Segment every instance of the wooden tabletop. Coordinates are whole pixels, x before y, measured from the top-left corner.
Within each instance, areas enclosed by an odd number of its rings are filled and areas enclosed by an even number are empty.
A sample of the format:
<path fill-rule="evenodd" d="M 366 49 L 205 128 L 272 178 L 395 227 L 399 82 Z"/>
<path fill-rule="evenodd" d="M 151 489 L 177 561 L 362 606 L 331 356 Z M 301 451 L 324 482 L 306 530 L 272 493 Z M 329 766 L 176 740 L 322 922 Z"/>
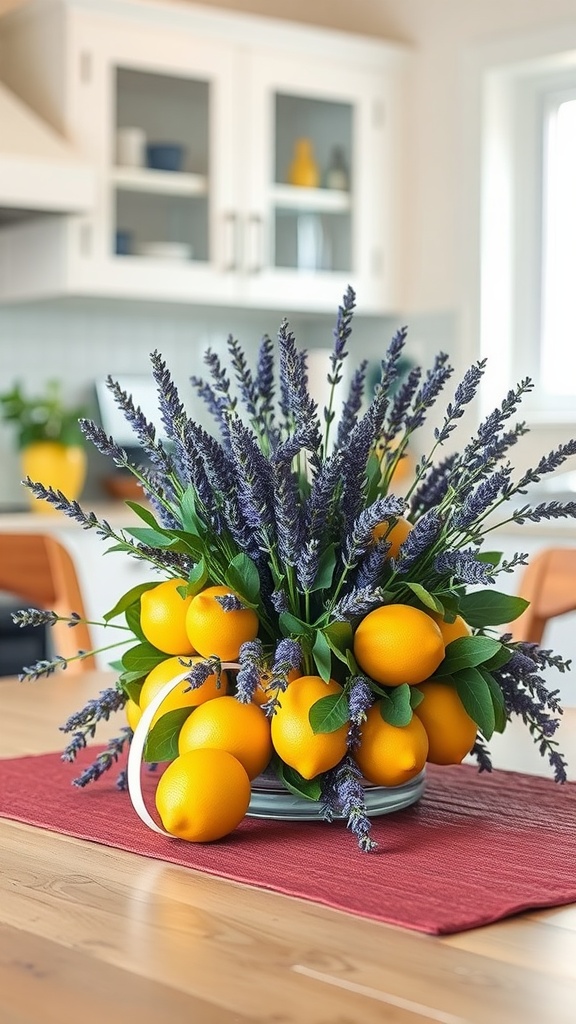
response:
<path fill-rule="evenodd" d="M 273 1024 L 416 1024 L 428 1021 L 463 1024 L 573 1024 L 576 1019 L 576 907 L 526 913 L 485 928 L 438 938 L 376 923 L 302 901 L 258 890 L 187 869 L 0 819 L 0 1021 L 4 1024 L 54 1024 L 73 1020 L 79 1024 L 123 1024 L 127 1020 L 147 1024 L 266 1022 Z M 83 678 L 55 677 L 32 684 L 0 679 L 0 751 L 3 756 L 57 750 L 62 746 L 58 726 L 111 679 L 96 672 Z M 564 734 L 576 767 L 576 709 L 570 709 Z M 101 734 L 102 739 L 118 730 L 112 722 Z"/>

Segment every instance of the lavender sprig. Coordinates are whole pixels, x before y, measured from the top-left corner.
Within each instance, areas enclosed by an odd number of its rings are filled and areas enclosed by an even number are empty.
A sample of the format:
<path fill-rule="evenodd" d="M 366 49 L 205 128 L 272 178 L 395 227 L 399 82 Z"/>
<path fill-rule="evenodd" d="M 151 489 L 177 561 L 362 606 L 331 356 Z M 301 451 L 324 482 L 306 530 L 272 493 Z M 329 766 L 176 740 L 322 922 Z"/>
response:
<path fill-rule="evenodd" d="M 100 752 L 92 764 L 82 771 L 80 775 L 73 780 L 73 785 L 82 788 L 91 782 L 96 781 L 117 762 L 123 751 L 126 744 L 130 742 L 132 735 L 132 731 L 128 726 L 121 729 L 122 735 L 109 741 L 105 750 Z M 126 789 L 126 783 L 122 780 L 122 772 L 116 784 L 119 789 Z"/>
<path fill-rule="evenodd" d="M 327 376 L 330 389 L 328 404 L 324 409 L 325 432 L 322 450 L 325 456 L 328 450 L 328 444 L 331 426 L 335 416 L 333 408 L 335 392 L 336 388 L 342 379 L 342 369 L 344 360 L 348 354 L 346 348 L 352 329 L 352 319 L 355 306 L 355 294 L 353 289 L 349 286 L 343 298 L 342 304 L 338 309 L 336 326 L 333 332 L 334 342 L 333 350 L 330 357 L 331 369 Z M 347 418 L 350 423 L 353 416 L 353 403 L 359 399 L 358 390 L 362 385 L 367 363 L 363 363 L 364 373 L 356 376 L 353 391 L 345 408 Z"/>
<path fill-rule="evenodd" d="M 60 728 L 62 732 L 66 733 L 81 729 L 85 731 L 85 735 L 94 736 L 97 723 L 102 720 L 108 720 L 112 713 L 124 707 L 127 699 L 126 694 L 119 688 L 111 687 L 101 691 L 99 697 L 88 701 L 83 709 L 72 714 Z"/>
<path fill-rule="evenodd" d="M 264 665 L 264 655 L 262 642 L 258 639 L 245 642 L 241 645 L 238 659 L 240 667 L 236 677 L 236 697 L 240 703 L 250 704 L 260 683 Z"/>
<path fill-rule="evenodd" d="M 323 789 L 323 798 L 326 815 L 329 820 L 336 813 L 340 811 L 347 819 L 347 826 L 355 836 L 358 842 L 359 849 L 364 852 L 370 852 L 377 848 L 376 842 L 369 835 L 372 825 L 367 813 L 364 789 L 360 770 L 350 757 L 346 757 L 339 765 L 326 774 Z"/>

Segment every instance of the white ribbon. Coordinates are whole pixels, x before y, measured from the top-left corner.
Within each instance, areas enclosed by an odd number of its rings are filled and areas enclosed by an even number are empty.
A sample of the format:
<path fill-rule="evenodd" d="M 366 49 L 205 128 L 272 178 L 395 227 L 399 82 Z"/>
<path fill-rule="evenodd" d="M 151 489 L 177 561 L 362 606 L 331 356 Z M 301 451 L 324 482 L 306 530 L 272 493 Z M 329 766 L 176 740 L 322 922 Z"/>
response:
<path fill-rule="evenodd" d="M 154 717 L 165 698 L 183 681 L 190 675 L 190 668 L 167 682 L 158 692 L 143 711 L 132 738 L 127 765 L 127 781 L 130 798 L 133 806 L 140 819 L 152 830 L 169 838 L 177 838 L 156 823 L 147 810 L 142 792 L 141 781 L 141 768 L 145 744 Z M 240 669 L 239 663 L 226 662 L 221 665 L 222 670 L 227 669 Z"/>

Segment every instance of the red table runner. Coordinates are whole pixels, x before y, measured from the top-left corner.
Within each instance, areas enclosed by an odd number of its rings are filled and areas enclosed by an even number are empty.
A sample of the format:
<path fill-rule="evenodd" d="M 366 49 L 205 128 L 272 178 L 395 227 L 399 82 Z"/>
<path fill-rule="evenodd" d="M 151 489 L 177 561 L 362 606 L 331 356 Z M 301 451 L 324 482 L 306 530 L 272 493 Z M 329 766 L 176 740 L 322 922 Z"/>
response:
<path fill-rule="evenodd" d="M 115 789 L 116 770 L 80 791 L 70 781 L 94 756 L 94 747 L 72 766 L 63 764 L 58 753 L 0 761 L 0 816 L 312 901 L 380 921 L 433 934 L 451 933 L 490 923 L 523 910 L 576 902 L 576 782 L 560 786 L 548 779 L 501 771 L 480 775 L 473 766 L 427 767 L 427 790 L 418 805 L 374 820 L 372 834 L 379 844 L 377 852 L 363 855 L 343 822 L 291 822 L 245 819 L 234 833 L 215 844 L 194 844 L 164 838 L 145 828 L 132 808 L 128 794 Z M 144 788 L 151 809 L 157 775 L 144 771 Z"/>

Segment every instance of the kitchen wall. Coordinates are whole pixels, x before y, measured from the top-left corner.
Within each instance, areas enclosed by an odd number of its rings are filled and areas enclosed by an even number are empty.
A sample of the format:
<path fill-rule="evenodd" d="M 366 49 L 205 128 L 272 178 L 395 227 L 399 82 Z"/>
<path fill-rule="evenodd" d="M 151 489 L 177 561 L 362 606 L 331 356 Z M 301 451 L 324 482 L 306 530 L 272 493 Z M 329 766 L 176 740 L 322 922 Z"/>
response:
<path fill-rule="evenodd" d="M 357 0 L 353 6 L 343 0 L 226 0 L 204 0 L 206 5 L 302 21 L 407 42 L 414 47 L 415 59 L 407 140 L 409 151 L 404 215 L 407 261 L 403 269 L 406 301 L 402 317 L 410 326 L 412 351 L 416 359 L 429 357 L 439 346 L 449 351 L 460 371 L 477 354 L 471 350 L 469 320 L 471 314 L 467 227 L 475 212 L 475 197 L 470 194 L 465 148 L 466 133 L 462 96 L 470 48 L 485 40 L 541 29 L 576 17 L 574 0 L 416 0 Z M 145 369 L 147 352 L 158 346 L 180 377 L 198 369 L 194 362 L 206 344 L 222 345 L 229 330 L 236 332 L 249 348 L 264 330 L 274 331 L 284 313 L 251 315 L 228 311 L 140 309 L 123 304 L 89 305 L 67 303 L 0 308 L 0 386 L 19 377 L 35 386 L 50 377 L 60 376 L 70 388 L 71 397 L 85 397 L 95 376 Z M 5 426 L 0 432 L 0 476 L 6 501 L 16 501 L 19 496 L 17 461 Z M 356 345 L 376 354 L 397 324 L 358 318 Z M 332 318 L 316 318 L 294 323 L 301 340 L 314 346 L 330 344 Z M 535 451 L 550 447 L 563 436 L 558 429 L 535 431 Z M 17 0 L 0 0 L 0 10 L 19 5 Z"/>

